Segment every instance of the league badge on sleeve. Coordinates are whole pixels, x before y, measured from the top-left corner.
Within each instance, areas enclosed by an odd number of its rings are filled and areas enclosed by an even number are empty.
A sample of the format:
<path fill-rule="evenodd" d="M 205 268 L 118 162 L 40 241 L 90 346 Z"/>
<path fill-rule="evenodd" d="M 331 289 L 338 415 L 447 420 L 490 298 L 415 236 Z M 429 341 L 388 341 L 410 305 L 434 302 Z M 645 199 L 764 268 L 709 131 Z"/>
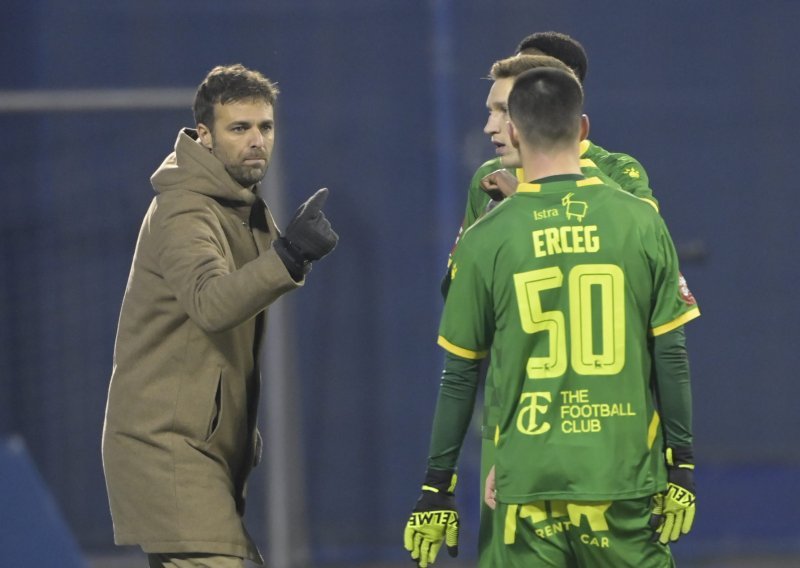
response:
<path fill-rule="evenodd" d="M 682 300 L 688 305 L 696 305 L 697 301 L 689 289 L 685 277 L 681 274 L 679 274 L 679 294 Z"/>

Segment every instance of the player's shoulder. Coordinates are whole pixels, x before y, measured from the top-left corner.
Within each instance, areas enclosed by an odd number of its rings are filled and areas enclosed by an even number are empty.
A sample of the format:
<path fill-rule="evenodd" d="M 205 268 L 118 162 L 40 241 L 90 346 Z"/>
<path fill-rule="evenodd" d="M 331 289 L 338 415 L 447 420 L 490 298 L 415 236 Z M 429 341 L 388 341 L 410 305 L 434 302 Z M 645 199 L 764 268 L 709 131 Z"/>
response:
<path fill-rule="evenodd" d="M 581 157 L 593 161 L 599 166 L 615 166 L 628 175 L 633 178 L 637 178 L 646 176 L 646 172 L 640 161 L 629 154 L 621 152 L 607 150 L 591 141 L 587 139 L 582 142 L 582 150 Z M 629 168 L 626 173 L 624 168 Z"/>
<path fill-rule="evenodd" d="M 480 181 L 484 177 L 490 173 L 499 169 L 502 169 L 503 167 L 499 157 L 495 157 L 483 163 L 475 172 L 472 177 L 473 183 Z"/>
<path fill-rule="evenodd" d="M 631 156 L 620 152 L 610 152 L 588 140 L 584 140 L 581 144 L 581 164 L 584 171 L 600 171 L 603 175 L 617 183 L 625 191 L 647 200 L 654 208 L 658 211 L 658 201 L 654 196 L 651 188 L 648 174 L 639 161 Z"/>
<path fill-rule="evenodd" d="M 505 212 L 510 209 L 509 205 L 513 202 L 513 198 L 506 198 L 480 217 L 468 228 L 464 232 L 460 240 L 459 247 L 463 241 L 474 243 L 489 243 L 499 237 L 505 235 L 507 231 L 497 230 L 498 224 L 502 225 L 504 222 Z"/>
<path fill-rule="evenodd" d="M 581 142 L 581 156 L 595 159 L 606 160 L 629 161 L 639 162 L 638 160 L 629 154 L 622 152 L 614 151 L 610 151 L 590 140 L 587 139 Z"/>
<path fill-rule="evenodd" d="M 652 200 L 637 196 L 622 189 L 618 186 L 604 183 L 602 189 L 602 194 L 608 201 L 607 205 L 614 209 L 616 218 L 620 218 L 627 214 L 633 219 L 643 223 L 660 222 L 661 218 L 658 209 L 655 205 Z"/>

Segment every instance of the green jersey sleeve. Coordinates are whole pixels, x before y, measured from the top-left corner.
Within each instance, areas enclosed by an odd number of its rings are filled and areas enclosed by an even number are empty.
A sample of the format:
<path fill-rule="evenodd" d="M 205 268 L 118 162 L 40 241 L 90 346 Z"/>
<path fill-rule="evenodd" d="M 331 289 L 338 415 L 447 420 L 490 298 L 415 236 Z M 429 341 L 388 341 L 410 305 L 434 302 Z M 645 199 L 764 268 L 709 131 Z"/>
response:
<path fill-rule="evenodd" d="M 479 380 L 479 361 L 464 359 L 446 352 L 444 370 L 442 375 L 433 422 L 428 461 L 428 469 L 447 470 L 456 468 L 463 441 L 469 428 L 475 403 Z"/>
<path fill-rule="evenodd" d="M 475 249 L 479 243 L 475 240 L 463 240 L 454 254 L 449 273 L 450 284 L 439 329 L 439 345 L 452 354 L 465 359 L 476 360 L 487 356 L 493 338 L 494 318 L 489 279 L 482 270 L 483 266 L 490 263 L 478 263 Z"/>
<path fill-rule="evenodd" d="M 648 201 L 658 210 L 658 202 L 654 196 L 650 184 L 648 174 L 639 161 L 627 154 L 615 152 L 611 152 L 585 139 L 581 146 L 582 167 L 589 163 L 593 164 L 606 176 L 612 180 L 625 191 Z"/>
<path fill-rule="evenodd" d="M 667 447 L 689 447 L 693 444 L 692 427 L 692 399 L 690 375 L 684 328 L 680 327 L 651 339 L 656 387 L 658 392 L 659 408 L 663 425 L 664 439 Z"/>
<path fill-rule="evenodd" d="M 491 344 L 494 319 L 492 305 L 486 278 L 476 260 L 471 241 L 467 240 L 459 245 L 452 258 L 447 278 L 449 287 L 440 324 L 438 344 L 446 350 L 445 365 L 436 406 L 431 439 L 428 466 L 435 469 L 455 469 L 465 434 L 472 416 L 479 380 L 479 360 L 487 356 Z"/>
<path fill-rule="evenodd" d="M 650 317 L 650 331 L 652 336 L 658 336 L 678 328 L 687 322 L 699 316 L 700 312 L 695 299 L 689 289 L 685 279 L 679 270 L 677 254 L 672 240 L 665 224 L 661 218 L 657 217 L 656 237 L 658 244 L 654 248 L 657 252 L 653 258 L 654 266 L 653 270 L 655 293 L 655 304 Z"/>
<path fill-rule="evenodd" d="M 487 175 L 492 172 L 502 168 L 499 157 L 488 161 L 481 165 L 474 174 L 470 183 L 468 192 L 466 208 L 464 218 L 451 248 L 448 258 L 448 271 L 443 278 L 440 287 L 443 297 L 447 296 L 450 283 L 450 274 L 449 269 L 451 265 L 454 252 L 464 232 L 470 227 L 486 212 L 491 199 L 487 193 L 481 188 L 480 181 Z"/>

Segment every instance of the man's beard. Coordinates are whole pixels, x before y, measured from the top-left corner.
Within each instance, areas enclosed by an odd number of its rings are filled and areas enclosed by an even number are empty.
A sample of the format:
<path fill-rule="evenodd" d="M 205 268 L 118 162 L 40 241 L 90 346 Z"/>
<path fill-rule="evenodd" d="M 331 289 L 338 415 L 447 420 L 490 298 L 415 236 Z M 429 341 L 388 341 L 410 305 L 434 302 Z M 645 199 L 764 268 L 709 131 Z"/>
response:
<path fill-rule="evenodd" d="M 243 187 L 250 187 L 260 182 L 265 176 L 267 169 L 267 165 L 265 165 L 263 169 L 255 167 L 242 165 L 236 166 L 227 165 L 226 170 L 233 179 Z"/>

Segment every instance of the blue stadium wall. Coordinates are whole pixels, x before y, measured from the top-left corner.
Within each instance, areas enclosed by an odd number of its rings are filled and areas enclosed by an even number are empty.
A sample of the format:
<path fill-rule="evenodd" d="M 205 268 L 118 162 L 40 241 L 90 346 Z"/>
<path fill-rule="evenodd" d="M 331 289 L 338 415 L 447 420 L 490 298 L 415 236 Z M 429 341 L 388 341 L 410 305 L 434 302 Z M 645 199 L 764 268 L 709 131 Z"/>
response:
<path fill-rule="evenodd" d="M 310 528 L 314 565 L 402 559 L 400 533 L 421 481 L 442 356 L 434 341 L 441 305 L 438 286 L 447 253 L 461 220 L 469 177 L 493 151 L 483 133 L 488 68 L 529 32 L 554 28 L 581 39 L 590 57 L 586 87 L 592 139 L 606 148 L 634 154 L 645 166 L 683 259 L 683 270 L 704 314 L 687 328 L 694 381 L 696 447 L 700 493 L 696 536 L 675 548 L 679 556 L 800 550 L 796 484 L 800 474 L 797 356 L 800 269 L 791 150 L 796 131 L 800 75 L 793 61 L 800 4 L 791 1 L 615 2 L 344 0 L 73 2 L 6 0 L 0 27 L 0 90 L 153 87 L 194 87 L 215 64 L 241 62 L 280 82 L 277 142 L 289 210 L 320 185 L 332 188 L 327 210 L 341 240 L 336 252 L 315 267 L 305 287 L 287 299 L 295 316 Z M 152 195 L 148 177 L 172 146 L 178 128 L 192 123 L 188 100 L 185 110 L 0 114 L 0 186 L 4 203 L 0 215 L 0 435 L 20 434 L 83 550 L 90 554 L 113 547 L 98 448 L 117 317 L 139 224 Z M 476 530 L 478 448 L 474 432 L 463 451 L 461 497 L 466 535 Z M 254 510 L 249 521 L 263 535 L 263 511 Z"/>

